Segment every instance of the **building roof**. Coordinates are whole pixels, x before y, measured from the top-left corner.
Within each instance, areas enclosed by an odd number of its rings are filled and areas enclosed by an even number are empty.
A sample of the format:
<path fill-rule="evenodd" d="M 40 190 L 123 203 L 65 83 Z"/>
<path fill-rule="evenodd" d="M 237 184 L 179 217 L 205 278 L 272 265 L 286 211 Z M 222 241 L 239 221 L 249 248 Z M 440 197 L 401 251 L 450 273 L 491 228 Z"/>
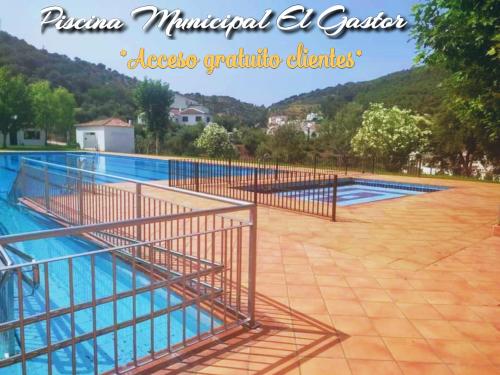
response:
<path fill-rule="evenodd" d="M 181 115 L 200 115 L 207 114 L 206 112 L 201 109 L 191 107 L 184 110 L 182 110 L 177 114 Z"/>
<path fill-rule="evenodd" d="M 86 123 L 76 124 L 75 127 L 97 127 L 101 126 L 110 127 L 132 127 L 132 125 L 118 118 L 105 118 L 107 119 L 103 119 L 91 121 Z"/>

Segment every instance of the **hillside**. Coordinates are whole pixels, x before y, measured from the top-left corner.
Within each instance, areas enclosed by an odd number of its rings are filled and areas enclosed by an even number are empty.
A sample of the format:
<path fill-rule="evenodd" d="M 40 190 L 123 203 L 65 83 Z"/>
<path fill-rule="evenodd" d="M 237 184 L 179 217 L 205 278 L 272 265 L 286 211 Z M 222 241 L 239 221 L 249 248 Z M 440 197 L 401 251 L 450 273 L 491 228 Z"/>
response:
<path fill-rule="evenodd" d="M 184 94 L 185 95 L 210 109 L 213 114 L 219 117 L 227 117 L 233 119 L 237 122 L 252 126 L 255 125 L 265 126 L 267 122 L 267 109 L 263 106 L 258 106 L 244 102 L 229 96 L 208 96 L 197 93 Z"/>
<path fill-rule="evenodd" d="M 0 66 L 7 66 L 12 72 L 24 74 L 29 81 L 42 80 L 48 80 L 55 86 L 61 86 L 66 88 L 74 94 L 79 107 L 77 114 L 77 121 L 86 121 L 101 117 L 116 116 L 132 120 L 136 115 L 136 109 L 132 96 L 132 92 L 138 81 L 135 79 L 108 68 L 103 64 L 94 64 L 77 58 L 73 59 L 66 56 L 38 49 L 22 40 L 0 30 Z M 228 116 L 244 124 L 249 124 L 253 125 L 257 123 L 265 124 L 266 108 L 242 102 L 234 98 L 226 96 L 206 96 L 196 93 L 188 96 L 206 105 L 216 115 Z"/>
<path fill-rule="evenodd" d="M 102 64 L 93 64 L 77 58 L 73 60 L 66 56 L 38 49 L 22 40 L 10 35 L 5 32 L 0 32 L 0 66 L 7 66 L 12 72 L 24 74 L 29 81 L 42 80 L 48 80 L 55 86 L 61 86 L 66 88 L 74 94 L 78 104 L 77 121 L 84 121 L 104 116 L 118 116 L 128 118 L 133 118 L 135 107 L 132 99 L 131 92 L 137 81 L 108 68 Z"/>
<path fill-rule="evenodd" d="M 431 114 L 435 112 L 442 100 L 442 91 L 438 85 L 445 76 L 444 72 L 427 68 L 419 67 L 413 69 L 397 72 L 369 81 L 354 83 L 348 83 L 317 90 L 287 98 L 270 106 L 269 111 L 273 113 L 285 114 L 292 117 L 301 116 L 305 113 L 323 108 L 328 102 L 337 101 L 347 102 L 356 101 L 366 106 L 371 102 L 382 102 L 388 106 L 397 105 L 403 108 L 411 109 L 418 112 Z"/>
<path fill-rule="evenodd" d="M 249 126 L 257 125 L 265 126 L 267 113 L 280 113 L 295 117 L 301 117 L 312 110 L 325 109 L 335 101 L 348 102 L 354 100 L 366 105 L 372 102 L 382 102 L 388 105 L 396 105 L 423 113 L 434 113 L 441 100 L 441 91 L 437 85 L 444 76 L 444 72 L 423 68 L 417 68 L 390 74 L 371 81 L 343 84 L 289 97 L 267 108 L 243 102 L 228 96 L 209 96 L 198 93 L 184 94 L 209 108 L 218 121 Z M 132 120 L 136 115 L 136 108 L 131 94 L 138 81 L 109 68 L 102 64 L 94 64 L 77 58 L 73 59 L 66 56 L 41 50 L 5 32 L 0 31 L 0 66 L 7 66 L 12 72 L 24 74 L 31 81 L 42 79 L 48 80 L 55 86 L 62 86 L 74 93 L 78 104 L 77 121 L 86 121 L 101 117 L 116 116 Z"/>

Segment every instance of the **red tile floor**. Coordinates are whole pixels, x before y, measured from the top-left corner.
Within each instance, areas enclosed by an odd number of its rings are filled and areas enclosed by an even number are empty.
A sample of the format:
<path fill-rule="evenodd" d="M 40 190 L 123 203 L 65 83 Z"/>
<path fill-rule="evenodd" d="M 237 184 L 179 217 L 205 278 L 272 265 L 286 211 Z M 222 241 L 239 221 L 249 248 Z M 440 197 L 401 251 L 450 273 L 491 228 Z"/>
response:
<path fill-rule="evenodd" d="M 339 208 L 339 220 L 335 223 L 322 219 L 259 206 L 258 239 L 258 280 L 257 312 L 261 328 L 253 331 L 239 330 L 211 342 L 186 356 L 179 356 L 169 361 L 159 361 L 145 369 L 143 373 L 172 374 L 367 374 L 372 375 L 411 374 L 500 374 L 500 237 L 492 237 L 492 225 L 496 222 L 500 200 L 500 186 L 495 184 L 395 177 L 391 179 L 451 186 L 450 190 L 355 206 Z"/>

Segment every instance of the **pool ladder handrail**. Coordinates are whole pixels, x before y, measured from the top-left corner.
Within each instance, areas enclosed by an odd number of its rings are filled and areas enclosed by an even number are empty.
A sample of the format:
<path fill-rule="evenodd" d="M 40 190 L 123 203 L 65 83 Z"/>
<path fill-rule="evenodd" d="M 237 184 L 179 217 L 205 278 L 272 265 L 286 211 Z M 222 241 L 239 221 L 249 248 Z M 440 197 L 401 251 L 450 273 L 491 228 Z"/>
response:
<path fill-rule="evenodd" d="M 0 246 L 0 289 L 2 288 L 4 284 L 7 279 L 7 276 L 12 272 L 9 270 L 6 271 L 2 268 L 12 266 L 14 263 L 12 259 L 5 249 L 1 244 Z"/>
<path fill-rule="evenodd" d="M 35 263 L 36 259 L 22 251 L 11 245 L 3 245 L 3 248 L 1 245 L 2 251 L 1 257 L 7 256 L 11 263 L 10 266 L 14 263 L 11 258 L 8 254 L 6 250 L 7 250 L 14 254 L 25 261 L 29 263 Z M 32 289 L 32 295 L 34 294 L 35 290 L 39 287 L 40 283 L 40 273 L 39 264 L 32 264 L 32 273 L 33 275 L 31 279 L 23 271 L 22 275 L 23 281 L 27 283 Z"/>

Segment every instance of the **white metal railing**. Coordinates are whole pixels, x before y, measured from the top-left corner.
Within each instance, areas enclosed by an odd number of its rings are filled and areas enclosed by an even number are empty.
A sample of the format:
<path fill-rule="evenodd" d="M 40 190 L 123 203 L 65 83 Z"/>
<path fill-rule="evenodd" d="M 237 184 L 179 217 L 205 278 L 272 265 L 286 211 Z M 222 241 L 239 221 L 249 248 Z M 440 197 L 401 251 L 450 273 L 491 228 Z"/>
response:
<path fill-rule="evenodd" d="M 77 237 L 96 245 L 94 250 L 26 263 L 0 265 L 0 272 L 9 274 L 11 294 L 3 297 L 15 299 L 15 313 L 0 322 L 0 337 L 11 341 L 0 366 L 9 369 L 20 364 L 20 373 L 34 372 L 32 367 L 45 357 L 49 375 L 59 358 L 54 354 L 70 350 L 71 356 L 67 360 L 73 373 L 85 372 L 78 366 L 90 366 L 90 373 L 119 372 L 172 353 L 240 324 L 255 325 L 256 219 L 256 208 L 253 204 L 191 192 L 185 193 L 196 198 L 207 198 L 226 203 L 222 208 L 194 209 L 158 198 L 156 193 L 169 191 L 184 194 L 184 190 L 33 160 L 23 160 L 12 196 L 31 208 L 47 214 L 62 224 L 62 228 L 0 237 L 0 247 L 32 241 Z M 27 342 L 26 337 L 35 325 L 45 327 L 45 339 L 39 343 Z M 27 284 L 24 274 L 37 268 L 39 284 L 30 295 L 26 292 Z M 56 329 L 69 331 L 68 337 L 58 340 L 53 337 Z M 33 297 L 38 302 L 37 309 L 31 311 Z M 99 324 L 105 315 L 110 315 L 107 324 Z M 96 183 L 110 179 L 120 184 Z M 111 335 L 111 344 L 99 344 Z M 126 344 L 124 348 L 119 337 L 124 335 Z M 92 354 L 80 358 L 82 350 Z"/>

